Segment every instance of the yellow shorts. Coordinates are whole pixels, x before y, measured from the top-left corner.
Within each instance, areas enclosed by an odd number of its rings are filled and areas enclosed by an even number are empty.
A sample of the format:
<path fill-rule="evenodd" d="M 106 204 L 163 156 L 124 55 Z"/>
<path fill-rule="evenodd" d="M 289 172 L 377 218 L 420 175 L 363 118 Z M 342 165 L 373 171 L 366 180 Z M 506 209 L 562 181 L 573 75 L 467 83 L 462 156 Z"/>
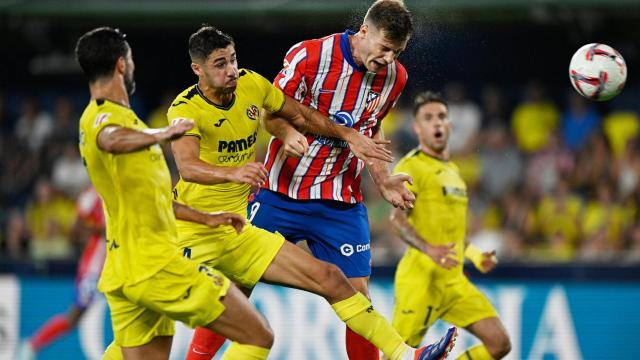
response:
<path fill-rule="evenodd" d="M 219 270 L 237 284 L 246 288 L 253 288 L 263 275 L 285 242 L 284 237 L 278 233 L 273 233 L 247 223 L 240 234 L 233 232 L 213 232 L 209 234 L 179 230 L 179 237 L 180 245 L 184 250 L 183 255 L 200 264 L 204 264 Z"/>
<path fill-rule="evenodd" d="M 408 251 L 398 265 L 395 278 L 395 302 L 392 324 L 409 346 L 418 346 L 429 328 L 436 320 L 441 319 L 456 326 L 464 328 L 482 319 L 493 317 L 497 317 L 497 312 L 488 299 L 462 273 L 451 278 L 450 272 L 434 265 L 424 254 L 412 251 Z"/>
<path fill-rule="evenodd" d="M 105 294 L 110 308 L 115 344 L 122 347 L 131 347 L 143 345 L 151 341 L 155 336 L 171 336 L 174 332 L 174 320 L 180 321 L 192 327 L 208 325 L 220 316 L 226 310 L 220 300 L 227 292 L 231 282 L 219 272 L 202 265 L 198 265 L 177 255 L 173 260 L 152 277 L 132 285 L 127 285 Z"/>

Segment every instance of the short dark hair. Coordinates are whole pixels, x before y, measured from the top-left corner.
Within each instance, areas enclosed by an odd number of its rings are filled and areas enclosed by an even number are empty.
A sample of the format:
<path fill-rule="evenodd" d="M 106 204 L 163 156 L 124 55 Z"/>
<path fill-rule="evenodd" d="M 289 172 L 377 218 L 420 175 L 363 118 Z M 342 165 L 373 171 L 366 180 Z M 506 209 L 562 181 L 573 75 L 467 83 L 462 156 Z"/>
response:
<path fill-rule="evenodd" d="M 428 103 L 432 103 L 434 102 L 443 104 L 448 110 L 448 104 L 440 93 L 435 92 L 431 91 L 426 91 L 417 95 L 414 101 L 413 108 L 413 112 L 414 116 L 418 114 L 419 109 L 424 105 Z"/>
<path fill-rule="evenodd" d="M 201 61 L 206 59 L 214 50 L 225 48 L 230 45 L 234 45 L 234 41 L 231 36 L 212 26 L 206 24 L 190 36 L 189 41 L 189 54 L 192 61 Z"/>
<path fill-rule="evenodd" d="M 406 41 L 413 31 L 413 20 L 411 14 L 402 0 L 377 0 L 369 9 L 365 17 L 365 22 L 369 21 L 374 24 L 377 28 L 383 31 L 386 38 L 391 41 L 395 42 Z"/>
<path fill-rule="evenodd" d="M 118 29 L 107 27 L 99 27 L 88 32 L 81 36 L 78 41 L 75 48 L 75 53 L 76 59 L 89 81 L 94 82 L 99 78 L 112 75 L 117 61 L 120 57 L 126 57 L 127 53 L 130 49 L 129 45 L 126 40 L 126 36 Z"/>

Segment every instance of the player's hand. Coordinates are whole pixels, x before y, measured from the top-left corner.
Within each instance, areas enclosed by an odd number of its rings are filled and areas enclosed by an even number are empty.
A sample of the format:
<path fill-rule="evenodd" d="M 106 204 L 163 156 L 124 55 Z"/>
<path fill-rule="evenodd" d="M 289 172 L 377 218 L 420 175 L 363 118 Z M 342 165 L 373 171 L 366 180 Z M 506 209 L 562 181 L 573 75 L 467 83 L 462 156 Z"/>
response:
<path fill-rule="evenodd" d="M 182 119 L 176 119 L 171 125 L 164 128 L 159 132 L 157 134 L 159 138 L 159 141 L 163 141 L 172 140 L 176 139 L 182 136 L 188 131 L 194 127 L 195 123 L 192 119 L 186 119 L 180 118 Z"/>
<path fill-rule="evenodd" d="M 244 183 L 249 184 L 253 186 L 261 187 L 265 182 L 268 176 L 268 172 L 263 164 L 258 162 L 250 162 L 239 168 L 231 168 L 229 178 L 230 181 L 236 183 Z"/>
<path fill-rule="evenodd" d="M 309 147 L 308 142 L 305 136 L 298 131 L 291 129 L 282 140 L 284 146 L 283 149 L 285 155 L 290 157 L 299 158 L 303 156 L 308 151 Z"/>
<path fill-rule="evenodd" d="M 406 181 L 413 185 L 413 180 L 411 176 L 404 174 L 396 174 L 388 177 L 379 187 L 380 192 L 385 199 L 395 207 L 403 210 L 412 209 L 414 206 L 415 200 L 415 196 L 404 184 Z"/>
<path fill-rule="evenodd" d="M 498 262 L 496 255 L 496 250 L 489 252 L 484 252 L 482 253 L 482 257 L 481 266 L 477 267 L 479 271 L 483 273 L 487 273 L 491 271 L 497 266 Z"/>
<path fill-rule="evenodd" d="M 246 222 L 244 218 L 236 213 L 218 212 L 214 213 L 208 213 L 206 221 L 206 225 L 213 228 L 218 226 L 225 225 L 233 226 L 238 235 L 242 230 Z"/>
<path fill-rule="evenodd" d="M 452 268 L 458 265 L 458 261 L 456 257 L 456 252 L 452 249 L 454 249 L 455 243 L 451 243 L 446 245 L 431 245 L 427 244 L 423 250 L 436 264 L 446 269 Z"/>
<path fill-rule="evenodd" d="M 387 149 L 386 145 L 390 144 L 390 140 L 380 139 L 373 139 L 354 130 L 350 134 L 346 140 L 351 150 L 357 158 L 365 162 L 368 166 L 372 166 L 372 160 L 376 159 L 390 163 L 394 160 L 392 154 L 391 150 Z"/>

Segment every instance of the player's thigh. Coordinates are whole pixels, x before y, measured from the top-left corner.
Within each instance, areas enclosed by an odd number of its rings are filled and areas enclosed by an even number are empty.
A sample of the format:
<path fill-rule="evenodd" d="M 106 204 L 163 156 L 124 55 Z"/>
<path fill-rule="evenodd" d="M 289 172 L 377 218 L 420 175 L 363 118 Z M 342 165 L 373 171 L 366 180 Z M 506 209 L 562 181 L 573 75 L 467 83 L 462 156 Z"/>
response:
<path fill-rule="evenodd" d="M 497 317 L 497 312 L 487 297 L 474 285 L 465 277 L 461 277 L 459 281 L 452 285 L 447 289 L 445 302 L 450 304 L 441 318 L 446 321 L 457 326 L 465 328 L 472 324 L 484 319 Z"/>
<path fill-rule="evenodd" d="M 225 239 L 226 245 L 224 251 L 217 260 L 217 269 L 224 273 L 234 282 L 240 286 L 246 288 L 253 288 L 256 284 L 263 276 L 280 251 L 286 241 L 280 234 L 270 232 L 248 224 L 241 233 L 235 236 Z"/>
<path fill-rule="evenodd" d="M 122 355 L 124 360 L 168 360 L 170 354 L 172 342 L 172 336 L 160 336 L 153 339 L 153 340 L 146 344 L 134 347 L 125 347 L 121 348 Z"/>
<path fill-rule="evenodd" d="M 266 348 L 270 348 L 273 341 L 273 335 L 266 321 L 250 303 L 246 297 L 236 286 L 232 285 L 229 289 L 226 295 L 222 300 L 225 310 L 216 320 L 206 326 L 224 337 L 243 344 L 249 344 Z"/>
<path fill-rule="evenodd" d="M 371 275 L 371 260 L 369 227 L 366 209 L 363 204 L 357 204 L 352 207 L 346 207 L 336 208 L 329 204 L 324 204 L 324 209 L 320 219 L 308 219 L 309 226 L 308 243 L 313 255 L 318 258 L 338 266 L 347 278 L 365 278 Z"/>
<path fill-rule="evenodd" d="M 481 340 L 488 348 L 497 348 L 510 347 L 508 334 L 504 326 L 498 317 L 488 317 L 475 322 L 466 327 L 466 329 Z"/>
<path fill-rule="evenodd" d="M 354 290 L 338 267 L 329 263 L 319 260 L 293 244 L 286 242 L 282 247 L 263 275 L 263 280 L 270 283 L 274 283 L 297 288 L 312 292 L 325 297 L 331 302 L 343 299 L 354 294 Z"/>
<path fill-rule="evenodd" d="M 163 315 L 171 319 L 183 322 L 191 327 L 207 325 L 221 315 L 225 308 L 220 299 L 225 296 L 230 286 L 230 281 L 219 271 L 180 257 L 176 257 L 155 275 L 139 284 L 125 287 L 123 291 L 127 297 L 146 309 Z"/>
<path fill-rule="evenodd" d="M 131 299 L 124 293 L 122 289 L 106 292 L 105 296 L 110 309 L 114 339 L 114 344 L 120 347 L 136 347 L 150 343 L 155 337 L 162 336 L 172 336 L 174 333 L 174 325 L 173 321 L 163 314 L 148 308 Z"/>

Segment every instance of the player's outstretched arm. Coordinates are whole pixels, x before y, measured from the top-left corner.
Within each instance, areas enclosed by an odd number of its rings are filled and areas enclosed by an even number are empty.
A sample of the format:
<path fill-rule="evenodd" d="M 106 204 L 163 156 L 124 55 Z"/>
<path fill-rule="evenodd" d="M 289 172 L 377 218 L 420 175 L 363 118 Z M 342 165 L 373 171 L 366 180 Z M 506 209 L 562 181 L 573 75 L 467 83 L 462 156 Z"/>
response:
<path fill-rule="evenodd" d="M 158 143 L 181 137 L 184 133 L 192 128 L 194 124 L 192 121 L 184 121 L 173 125 L 158 129 L 149 129 L 144 131 L 140 131 L 116 125 L 105 126 L 99 133 L 97 137 L 97 144 L 100 149 L 107 152 L 115 154 L 120 154 L 133 152 L 141 150 Z"/>
<path fill-rule="evenodd" d="M 436 263 L 440 266 L 447 269 L 455 267 L 458 263 L 455 252 L 452 248 L 456 245 L 453 243 L 446 245 L 439 246 L 430 244 L 425 239 L 421 237 L 410 223 L 407 216 L 407 213 L 403 210 L 396 208 L 392 210 L 390 219 L 392 224 L 404 242 L 426 254 Z"/>
<path fill-rule="evenodd" d="M 469 259 L 479 271 L 483 273 L 487 273 L 491 271 L 496 267 L 498 262 L 495 250 L 488 252 L 484 252 L 472 244 L 467 243 L 465 251 L 465 257 Z"/>
<path fill-rule="evenodd" d="M 279 139 L 283 142 L 283 151 L 286 156 L 298 158 L 304 155 L 307 151 L 309 147 L 306 137 L 298 131 L 293 123 L 269 113 L 267 113 L 263 119 L 263 125 L 268 132 Z"/>
<path fill-rule="evenodd" d="M 193 136 L 185 136 L 171 142 L 172 150 L 181 177 L 184 181 L 208 185 L 230 182 L 239 183 L 245 183 L 255 186 L 262 186 L 269 174 L 263 164 L 255 162 L 248 163 L 241 167 L 225 167 L 212 165 L 200 159 L 200 138 Z"/>
<path fill-rule="evenodd" d="M 389 170 L 388 163 L 377 159 L 372 159 L 369 163 L 368 169 L 374 183 L 375 183 L 384 199 L 395 207 L 404 210 L 413 208 L 415 200 L 415 195 L 405 186 L 405 182 L 412 184 L 413 180 L 411 176 L 404 174 L 391 175 Z M 385 139 L 381 127 L 374 135 L 374 139 Z"/>
<path fill-rule="evenodd" d="M 390 151 L 385 146 L 390 142 L 383 139 L 372 139 L 362 134 L 351 128 L 339 125 L 329 119 L 318 111 L 302 104 L 290 97 L 285 95 L 285 101 L 283 107 L 278 113 L 265 115 L 265 126 L 269 132 L 282 140 L 282 136 L 291 135 L 291 130 L 298 130 L 300 132 L 308 132 L 319 135 L 336 138 L 346 141 L 356 156 L 362 160 L 368 163 L 373 159 L 377 159 L 388 162 L 394 161 Z M 274 124 L 269 124 L 279 118 L 283 119 L 289 122 L 290 126 L 285 126 L 281 121 Z M 271 131 L 275 130 L 278 134 Z"/>
<path fill-rule="evenodd" d="M 213 213 L 200 211 L 173 200 L 173 207 L 176 218 L 180 220 L 188 221 L 214 227 L 225 225 L 233 226 L 238 234 L 240 233 L 246 222 L 244 218 L 238 214 L 225 212 L 215 212 Z"/>

